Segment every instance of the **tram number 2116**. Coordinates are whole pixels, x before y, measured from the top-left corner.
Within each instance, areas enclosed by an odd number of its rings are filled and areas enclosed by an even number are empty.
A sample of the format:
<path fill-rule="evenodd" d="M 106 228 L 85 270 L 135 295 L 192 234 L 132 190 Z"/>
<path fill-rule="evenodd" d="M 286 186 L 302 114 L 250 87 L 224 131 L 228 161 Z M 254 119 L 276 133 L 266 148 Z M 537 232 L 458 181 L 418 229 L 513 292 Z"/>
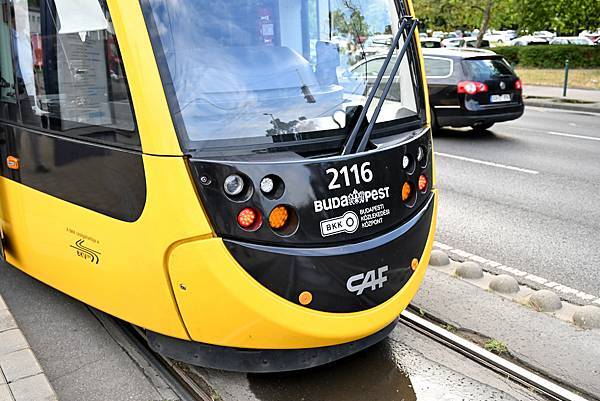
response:
<path fill-rule="evenodd" d="M 363 162 L 359 168 L 358 164 L 353 164 L 349 169 L 347 165 L 340 169 L 330 168 L 326 170 L 326 174 L 333 175 L 328 187 L 331 190 L 342 188 L 342 184 L 338 183 L 340 176 L 343 177 L 343 182 L 347 188 L 354 184 L 359 185 L 362 183 L 367 183 L 373 181 L 373 173 L 370 167 L 371 162 Z M 353 183 L 351 178 L 355 178 Z"/>

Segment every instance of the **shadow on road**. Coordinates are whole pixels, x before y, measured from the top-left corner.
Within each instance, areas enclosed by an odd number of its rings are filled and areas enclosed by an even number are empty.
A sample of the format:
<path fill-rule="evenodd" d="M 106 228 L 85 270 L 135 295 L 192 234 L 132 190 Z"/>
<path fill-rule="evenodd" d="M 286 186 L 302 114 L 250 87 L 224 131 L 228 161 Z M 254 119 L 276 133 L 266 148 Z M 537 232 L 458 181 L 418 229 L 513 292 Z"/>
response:
<path fill-rule="evenodd" d="M 357 354 L 327 365 L 303 371 L 272 374 L 248 374 L 251 389 L 258 399 L 266 401 L 297 401 L 301 400 L 360 401 L 368 400 L 375 401 L 413 401 L 417 400 L 410 378 L 398 365 L 387 340 Z"/>
<path fill-rule="evenodd" d="M 441 128 L 433 132 L 434 138 L 443 138 L 462 139 L 466 139 L 470 141 L 487 142 L 503 142 L 511 140 L 505 137 L 501 137 L 497 135 L 493 132 L 493 128 L 489 130 L 477 131 L 470 128 L 463 129 Z"/>

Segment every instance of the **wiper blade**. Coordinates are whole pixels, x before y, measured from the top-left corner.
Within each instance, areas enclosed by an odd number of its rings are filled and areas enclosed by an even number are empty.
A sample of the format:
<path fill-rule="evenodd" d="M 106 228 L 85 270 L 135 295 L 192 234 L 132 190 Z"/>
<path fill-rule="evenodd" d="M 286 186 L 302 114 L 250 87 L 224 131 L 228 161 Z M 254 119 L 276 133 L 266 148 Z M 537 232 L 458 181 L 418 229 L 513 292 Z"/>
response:
<path fill-rule="evenodd" d="M 396 34 L 382 66 L 379 71 L 370 93 L 350 135 L 349 135 L 342 151 L 342 155 L 351 154 L 357 137 L 364 123 L 367 113 L 380 86 L 384 75 L 389 65 L 401 38 L 407 28 L 409 29 L 401 50 L 394 65 L 388 81 L 383 91 L 373 116 L 356 151 L 361 153 L 365 149 L 384 102 L 390 90 L 405 53 L 411 41 L 419 21 L 411 16 L 404 16 Z"/>

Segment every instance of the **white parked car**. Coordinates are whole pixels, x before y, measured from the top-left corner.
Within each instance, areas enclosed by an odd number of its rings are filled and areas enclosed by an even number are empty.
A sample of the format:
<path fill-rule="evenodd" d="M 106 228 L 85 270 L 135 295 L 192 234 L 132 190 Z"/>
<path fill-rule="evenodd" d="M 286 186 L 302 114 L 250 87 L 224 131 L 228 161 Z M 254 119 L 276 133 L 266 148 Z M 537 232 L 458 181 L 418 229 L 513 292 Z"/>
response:
<path fill-rule="evenodd" d="M 560 44 L 565 45 L 569 44 L 578 45 L 594 45 L 594 42 L 590 39 L 586 37 L 557 37 L 550 41 L 551 46 L 552 45 Z"/>
<path fill-rule="evenodd" d="M 549 42 L 556 37 L 556 34 L 552 32 L 548 31 L 535 31 L 532 36 L 546 40 L 548 42 Z"/>
<path fill-rule="evenodd" d="M 541 45 L 546 45 L 550 42 L 542 38 L 534 36 L 528 35 L 526 36 L 522 36 L 515 39 L 511 41 L 511 45 L 516 46 Z"/>

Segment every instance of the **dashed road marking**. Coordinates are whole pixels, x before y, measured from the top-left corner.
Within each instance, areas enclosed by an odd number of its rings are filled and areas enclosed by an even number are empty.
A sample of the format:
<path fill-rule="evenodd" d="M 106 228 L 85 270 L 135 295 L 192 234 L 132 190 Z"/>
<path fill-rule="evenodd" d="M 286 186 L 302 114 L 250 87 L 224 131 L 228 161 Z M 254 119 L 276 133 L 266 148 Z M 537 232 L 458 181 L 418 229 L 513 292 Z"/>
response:
<path fill-rule="evenodd" d="M 543 134 L 550 135 L 560 136 L 587 140 L 600 141 L 600 137 L 596 137 L 581 135 L 564 133 L 552 131 L 548 131 L 546 132 L 542 132 Z"/>
<path fill-rule="evenodd" d="M 535 175 L 539 174 L 539 171 L 532 170 L 503 164 L 487 161 L 476 159 L 455 155 L 439 152 L 434 152 L 438 156 L 445 157 L 459 160 L 468 162 L 490 166 L 500 168 L 516 171 L 529 174 Z"/>
<path fill-rule="evenodd" d="M 558 283 L 519 269 L 507 266 L 470 253 L 435 241 L 434 243 L 434 247 L 452 254 L 478 263 L 484 266 L 488 266 L 527 280 L 552 289 L 557 292 L 565 295 L 574 296 L 582 300 L 595 304 L 600 305 L 600 297 Z"/>

